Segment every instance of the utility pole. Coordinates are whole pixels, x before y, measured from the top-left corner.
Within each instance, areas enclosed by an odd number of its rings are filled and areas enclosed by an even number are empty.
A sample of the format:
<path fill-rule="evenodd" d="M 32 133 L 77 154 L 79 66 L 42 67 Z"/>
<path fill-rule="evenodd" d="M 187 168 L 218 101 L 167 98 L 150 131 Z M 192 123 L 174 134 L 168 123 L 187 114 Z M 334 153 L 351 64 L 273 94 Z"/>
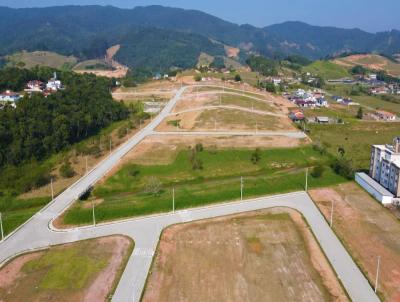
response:
<path fill-rule="evenodd" d="M 110 156 L 112 152 L 112 140 L 110 136 L 109 146 Z"/>
<path fill-rule="evenodd" d="M 380 262 L 381 256 L 378 256 L 377 265 L 376 277 L 375 284 L 375 293 L 377 293 L 378 287 L 379 278 Z"/>
<path fill-rule="evenodd" d="M 173 213 L 175 213 L 175 188 L 173 188 L 172 191 L 172 201 L 173 209 Z"/>
<path fill-rule="evenodd" d="M 308 192 L 308 168 L 306 168 L 306 192 Z"/>
<path fill-rule="evenodd" d="M 93 222 L 93 226 L 96 226 L 95 211 L 95 205 L 93 200 L 92 202 L 92 214 Z"/>
<path fill-rule="evenodd" d="M 86 174 L 88 173 L 88 156 L 85 156 L 85 160 Z"/>
<path fill-rule="evenodd" d="M 54 195 L 53 182 L 53 178 L 51 178 L 51 195 L 53 201 L 54 199 Z"/>
<path fill-rule="evenodd" d="M 2 213 L 0 213 L 0 225 L 1 237 L 1 241 L 5 240 L 4 239 L 4 233 L 3 226 L 2 217 Z"/>
<path fill-rule="evenodd" d="M 331 204 L 331 209 L 330 224 L 331 229 L 333 225 L 333 217 L 334 207 L 334 203 L 332 199 Z"/>
<path fill-rule="evenodd" d="M 241 202 L 243 199 L 243 177 L 241 177 Z"/>

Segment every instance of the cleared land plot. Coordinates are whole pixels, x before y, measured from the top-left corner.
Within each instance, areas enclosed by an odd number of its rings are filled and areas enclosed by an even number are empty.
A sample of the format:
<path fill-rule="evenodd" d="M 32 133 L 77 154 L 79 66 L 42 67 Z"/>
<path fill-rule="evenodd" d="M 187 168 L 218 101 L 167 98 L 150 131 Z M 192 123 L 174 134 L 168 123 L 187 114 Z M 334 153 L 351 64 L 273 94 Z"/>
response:
<path fill-rule="evenodd" d="M 301 301 L 348 301 L 335 276 L 309 229 L 299 213 L 286 209 L 269 210 L 170 227 L 163 233 L 142 301 Z"/>
<path fill-rule="evenodd" d="M 46 66 L 56 68 L 70 69 L 77 63 L 77 59 L 72 56 L 64 56 L 53 52 L 39 51 L 34 52 L 21 52 L 7 57 L 6 59 L 13 65 L 17 64 L 21 62 L 25 64 L 24 67 L 29 69 L 34 67 L 38 65 L 41 66 Z"/>
<path fill-rule="evenodd" d="M 336 59 L 334 62 L 341 65 L 350 67 L 358 65 L 364 66 L 365 68 L 375 70 L 384 70 L 389 74 L 395 76 L 400 76 L 400 64 L 392 61 L 382 56 L 378 55 L 368 54 L 363 55 L 354 55 L 342 58 Z"/>
<path fill-rule="evenodd" d="M 349 183 L 326 189 L 312 190 L 310 194 L 328 220 L 331 212 L 331 202 L 334 202 L 334 229 L 356 262 L 368 278 L 371 284 L 375 283 L 377 263 L 377 257 L 381 256 L 379 295 L 383 301 L 400 301 L 400 222 L 389 210 L 385 209 L 374 199 L 355 183 Z"/>
<path fill-rule="evenodd" d="M 265 130 L 270 131 L 291 130 L 295 130 L 290 120 L 286 117 L 280 117 L 264 115 L 260 115 L 255 113 L 231 109 L 218 109 L 216 110 L 207 110 L 202 112 L 196 119 L 192 129 L 190 130 L 240 130 L 261 131 Z"/>
<path fill-rule="evenodd" d="M 343 78 L 351 76 L 350 75 L 349 71 L 344 67 L 340 65 L 330 61 L 316 61 L 311 64 L 303 68 L 303 72 L 308 72 L 314 75 L 317 75 L 325 79 L 338 79 Z"/>
<path fill-rule="evenodd" d="M 7 264 L 0 271 L 0 298 L 1 302 L 50 301 L 64 302 L 91 301 L 109 301 L 132 250 L 133 244 L 131 240 L 125 237 L 115 236 L 86 241 L 54 247 L 43 251 L 26 254 L 18 257 Z"/>
<path fill-rule="evenodd" d="M 332 154 L 336 156 L 338 155 L 338 148 L 342 146 L 345 150 L 345 156 L 353 161 L 354 167 L 357 169 L 368 169 L 370 161 L 370 153 L 371 143 L 376 144 L 384 144 L 391 143 L 394 137 L 398 136 L 400 132 L 400 123 L 394 123 L 372 122 L 360 121 L 358 122 L 352 122 L 341 125 L 308 125 L 310 132 L 309 134 L 314 142 L 322 142 L 327 146 L 327 150 Z"/>
<path fill-rule="evenodd" d="M 245 149 L 249 149 L 253 150 L 258 147 L 271 149 L 276 148 L 293 148 L 309 144 L 309 139 L 297 139 L 277 136 L 271 137 L 227 136 L 210 136 L 198 137 L 177 135 L 161 136 L 153 135 L 147 138 L 125 156 L 122 161 L 122 164 L 133 163 L 143 165 L 164 165 L 173 163 L 180 151 L 187 150 L 191 146 L 201 143 L 207 150 L 222 150 L 238 148 Z"/>
<path fill-rule="evenodd" d="M 271 194 L 303 190 L 305 181 L 305 168 L 323 164 L 326 168 L 321 177 L 309 177 L 309 187 L 320 187 L 345 182 L 345 179 L 333 173 L 329 166 L 331 158 L 322 155 L 310 147 L 288 149 L 259 150 L 259 162 L 252 163 L 253 150 L 223 150 L 207 149 L 201 152 L 193 153 L 193 149 L 180 152 L 173 163 L 165 165 L 146 165 L 126 164 L 121 169 L 95 188 L 91 200 L 75 203 L 60 219 L 60 223 L 71 224 L 86 224 L 92 222 L 92 215 L 91 202 L 96 202 L 96 218 L 99 222 L 122 218 L 171 211 L 172 207 L 172 189 L 175 188 L 176 209 L 181 209 L 226 201 L 236 200 L 240 198 L 240 177 L 244 176 L 244 197 L 247 198 Z"/>

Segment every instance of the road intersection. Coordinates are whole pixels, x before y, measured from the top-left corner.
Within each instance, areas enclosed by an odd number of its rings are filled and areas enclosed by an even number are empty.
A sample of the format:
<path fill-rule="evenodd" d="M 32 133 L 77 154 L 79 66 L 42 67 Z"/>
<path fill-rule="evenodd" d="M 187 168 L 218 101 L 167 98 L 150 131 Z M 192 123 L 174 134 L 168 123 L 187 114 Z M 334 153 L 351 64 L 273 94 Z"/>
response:
<path fill-rule="evenodd" d="M 302 192 L 217 205 L 208 207 L 189 209 L 172 213 L 151 216 L 65 230 L 57 230 L 51 222 L 60 215 L 84 192 L 98 181 L 122 159 L 122 157 L 148 136 L 154 134 L 154 130 L 170 113 L 188 87 L 182 87 L 177 93 L 166 105 L 159 115 L 150 123 L 96 166 L 87 174 L 57 197 L 48 205 L 15 231 L 7 236 L 5 240 L 0 243 L 0 263 L 4 263 L 17 255 L 30 251 L 46 248 L 50 246 L 105 236 L 121 234 L 131 237 L 135 242 L 135 247 L 111 301 L 121 302 L 130 301 L 139 301 L 141 296 L 159 238 L 163 229 L 174 224 L 275 207 L 287 207 L 292 208 L 302 213 L 313 231 L 315 236 L 344 286 L 353 301 L 380 301 L 368 282 L 330 228 L 320 212 L 306 193 Z"/>

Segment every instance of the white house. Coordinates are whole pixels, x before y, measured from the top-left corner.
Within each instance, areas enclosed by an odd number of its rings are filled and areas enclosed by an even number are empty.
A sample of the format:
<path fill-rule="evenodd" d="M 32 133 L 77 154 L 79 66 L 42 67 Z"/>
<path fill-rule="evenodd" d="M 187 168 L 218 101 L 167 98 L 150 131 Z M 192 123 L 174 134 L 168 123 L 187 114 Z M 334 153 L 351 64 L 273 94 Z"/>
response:
<path fill-rule="evenodd" d="M 6 91 L 0 94 L 0 102 L 9 102 L 14 103 L 18 101 L 21 97 L 21 95 L 17 93 L 13 92 L 9 90 Z"/>
<path fill-rule="evenodd" d="M 48 81 L 48 83 L 46 85 L 46 89 L 52 91 L 57 91 L 63 88 L 62 84 L 60 80 L 57 80 L 57 75 L 58 74 L 54 73 L 54 77 Z"/>

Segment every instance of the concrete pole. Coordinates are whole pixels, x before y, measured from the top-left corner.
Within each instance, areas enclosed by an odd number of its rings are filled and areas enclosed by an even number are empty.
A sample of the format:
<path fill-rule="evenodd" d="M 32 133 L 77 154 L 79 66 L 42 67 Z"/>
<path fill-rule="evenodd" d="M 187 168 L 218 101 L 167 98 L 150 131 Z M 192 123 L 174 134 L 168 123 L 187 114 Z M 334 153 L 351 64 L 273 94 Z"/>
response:
<path fill-rule="evenodd" d="M 3 226 L 2 217 L 2 213 L 0 213 L 0 225 L 1 237 L 1 241 L 5 240 L 4 239 L 4 233 Z"/>
<path fill-rule="evenodd" d="M 88 155 L 87 157 L 86 155 L 85 160 L 86 174 L 88 173 Z"/>
<path fill-rule="evenodd" d="M 379 278 L 380 262 L 381 256 L 378 256 L 377 265 L 376 277 L 375 284 L 375 293 L 377 293 L 378 287 Z"/>
<path fill-rule="evenodd" d="M 243 177 L 241 177 L 241 202 L 243 199 Z"/>
<path fill-rule="evenodd" d="M 112 140 L 110 137 L 109 146 L 109 150 L 111 156 L 112 150 Z"/>
<path fill-rule="evenodd" d="M 308 192 L 308 168 L 306 168 L 306 180 L 305 187 L 305 191 Z"/>
<path fill-rule="evenodd" d="M 172 201 L 173 209 L 173 213 L 175 213 L 175 188 L 173 188 L 172 193 L 172 198 L 173 196 Z"/>
<path fill-rule="evenodd" d="M 95 205 L 93 200 L 92 202 L 92 214 L 93 222 L 93 226 L 96 226 L 95 210 Z"/>
<path fill-rule="evenodd" d="M 54 199 L 54 195 L 53 182 L 53 178 L 51 178 L 51 197 L 53 201 Z"/>
<path fill-rule="evenodd" d="M 334 207 L 334 203 L 332 199 L 331 204 L 331 209 L 330 224 L 331 229 L 333 225 L 333 219 Z"/>

